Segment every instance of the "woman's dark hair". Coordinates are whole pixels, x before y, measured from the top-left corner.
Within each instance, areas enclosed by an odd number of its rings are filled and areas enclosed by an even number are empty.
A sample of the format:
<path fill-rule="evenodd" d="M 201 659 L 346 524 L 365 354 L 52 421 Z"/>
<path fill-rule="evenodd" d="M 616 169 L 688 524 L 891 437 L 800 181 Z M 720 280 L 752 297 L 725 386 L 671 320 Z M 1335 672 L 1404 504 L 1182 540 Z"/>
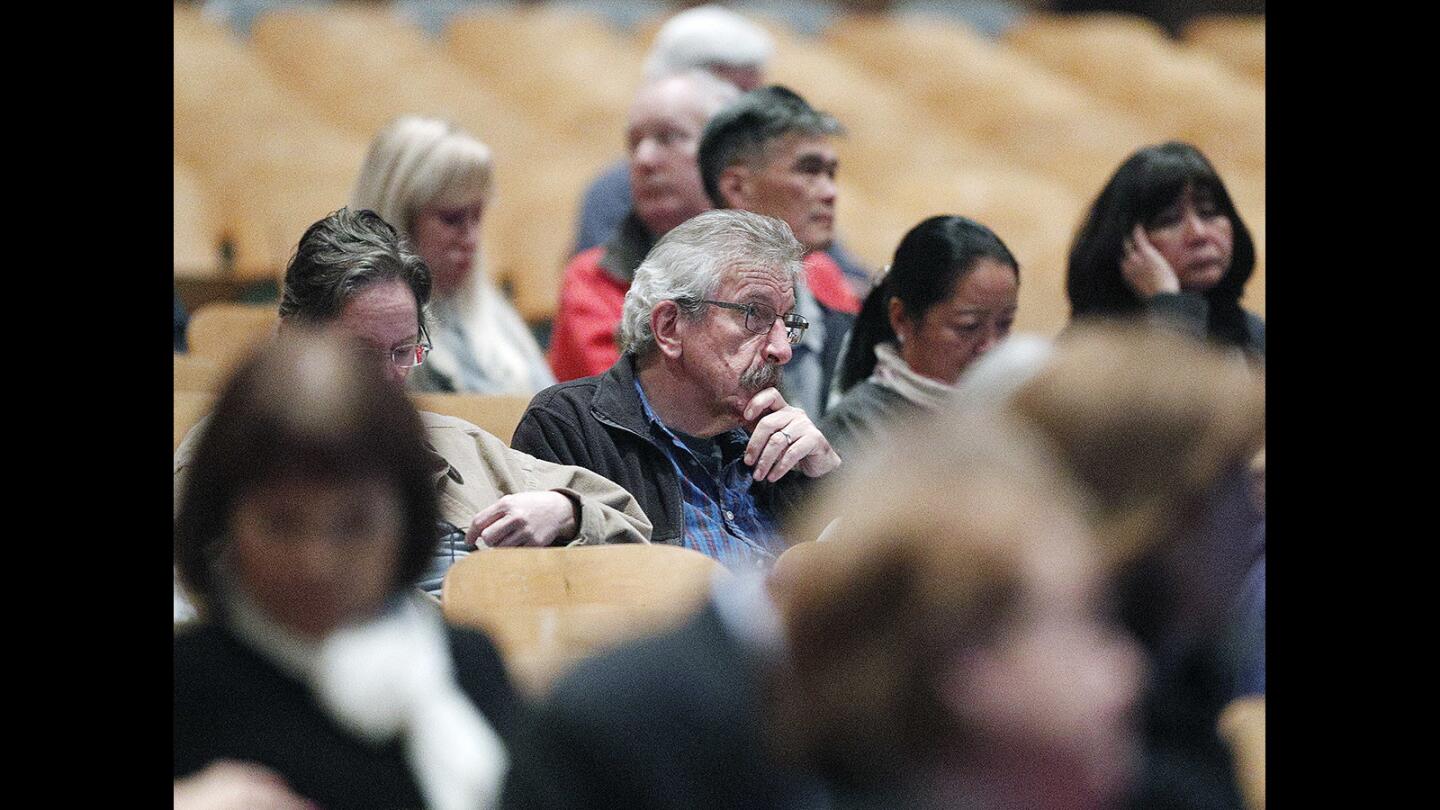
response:
<path fill-rule="evenodd" d="M 420 417 L 402 389 L 384 378 L 373 357 L 366 356 L 349 342 L 303 328 L 286 333 L 251 356 L 228 381 L 204 429 L 189 469 L 174 527 L 174 557 L 177 570 L 190 593 L 207 608 L 215 607 L 217 565 L 225 555 L 232 516 L 239 501 L 264 483 L 293 478 L 330 484 L 377 479 L 393 484 L 404 511 L 402 548 L 395 563 L 393 589 L 399 590 L 418 579 L 433 552 L 438 509 Z"/>
<path fill-rule="evenodd" d="M 1215 169 L 1200 151 L 1187 143 L 1169 142 L 1141 149 L 1123 162 L 1094 202 L 1070 249 L 1066 288 L 1073 317 L 1124 315 L 1141 311 L 1141 301 L 1122 277 L 1123 242 L 1137 223 L 1146 223 L 1182 196 L 1187 187 L 1209 195 L 1231 223 L 1233 232 L 1232 262 L 1223 278 L 1205 296 L 1209 303 L 1208 334 L 1230 343 L 1244 345 L 1249 335 L 1239 300 L 1256 263 L 1253 240 Z"/>
<path fill-rule="evenodd" d="M 321 324 L 338 318 L 352 296 L 372 284 L 394 280 L 402 281 L 414 294 L 417 306 L 418 326 L 423 331 L 432 287 L 431 271 L 403 235 L 373 211 L 342 208 L 311 225 L 302 236 L 286 269 L 279 308 L 279 316 L 284 320 Z"/>
<path fill-rule="evenodd" d="M 934 216 L 923 221 L 909 231 L 900 242 L 889 270 L 865 299 L 851 332 L 849 348 L 841 366 L 839 384 L 842 393 L 869 377 L 876 364 L 875 346 L 896 336 L 889 318 L 889 299 L 894 297 L 900 300 L 906 314 L 918 322 L 930 308 L 949 299 L 962 278 L 972 270 L 979 258 L 993 259 L 1013 269 L 1019 279 L 1018 263 L 1001 239 L 986 226 L 962 216 Z"/>

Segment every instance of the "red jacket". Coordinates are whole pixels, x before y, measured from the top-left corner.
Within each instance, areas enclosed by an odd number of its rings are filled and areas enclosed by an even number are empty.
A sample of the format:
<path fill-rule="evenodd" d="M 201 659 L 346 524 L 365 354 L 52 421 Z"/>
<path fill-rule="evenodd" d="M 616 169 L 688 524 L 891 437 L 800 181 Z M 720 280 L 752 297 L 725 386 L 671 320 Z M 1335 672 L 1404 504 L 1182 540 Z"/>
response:
<path fill-rule="evenodd" d="M 624 298 L 630 283 L 616 278 L 600 266 L 606 247 L 597 246 L 578 253 L 566 267 L 558 310 L 552 328 L 548 360 L 559 382 L 600 374 L 609 369 L 618 360 L 617 333 L 621 318 Z"/>

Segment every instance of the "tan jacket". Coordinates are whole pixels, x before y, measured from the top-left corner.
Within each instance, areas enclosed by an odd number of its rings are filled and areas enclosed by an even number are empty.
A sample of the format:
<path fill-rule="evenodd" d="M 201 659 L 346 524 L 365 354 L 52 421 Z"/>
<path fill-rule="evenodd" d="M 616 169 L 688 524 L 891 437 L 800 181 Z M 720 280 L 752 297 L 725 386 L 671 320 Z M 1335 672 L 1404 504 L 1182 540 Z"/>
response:
<path fill-rule="evenodd" d="M 478 512 L 510 493 L 553 490 L 570 497 L 579 507 L 579 529 L 571 545 L 633 542 L 648 543 L 653 527 L 630 493 L 615 483 L 587 469 L 547 462 L 506 446 L 500 439 L 459 418 L 427 412 L 420 413 L 428 444 L 437 456 L 436 486 L 441 517 L 464 531 Z M 204 418 L 186 435 L 174 455 L 174 491 L 176 512 L 183 489 L 184 476 L 208 417 Z"/>

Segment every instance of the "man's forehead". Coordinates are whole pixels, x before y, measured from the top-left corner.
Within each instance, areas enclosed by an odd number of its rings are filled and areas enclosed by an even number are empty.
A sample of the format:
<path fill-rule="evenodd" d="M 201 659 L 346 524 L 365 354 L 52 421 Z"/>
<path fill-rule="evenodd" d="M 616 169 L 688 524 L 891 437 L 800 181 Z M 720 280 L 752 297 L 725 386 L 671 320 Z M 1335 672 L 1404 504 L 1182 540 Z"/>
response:
<path fill-rule="evenodd" d="M 725 271 L 721 288 L 727 288 L 734 294 L 772 297 L 777 295 L 794 300 L 794 282 L 790 273 L 779 267 L 741 264 L 732 266 Z"/>
<path fill-rule="evenodd" d="M 631 129 L 656 122 L 676 124 L 694 124 L 697 120 L 703 123 L 707 116 L 700 98 L 693 85 L 687 82 L 676 82 L 672 80 L 649 87 L 636 97 L 628 113 L 627 126 Z"/>
<path fill-rule="evenodd" d="M 836 153 L 829 136 L 824 134 L 814 134 L 797 131 L 793 131 L 780 136 L 769 142 L 764 149 L 764 153 L 768 159 L 783 158 L 799 158 L 809 156 L 816 156 L 828 160 L 835 159 Z"/>

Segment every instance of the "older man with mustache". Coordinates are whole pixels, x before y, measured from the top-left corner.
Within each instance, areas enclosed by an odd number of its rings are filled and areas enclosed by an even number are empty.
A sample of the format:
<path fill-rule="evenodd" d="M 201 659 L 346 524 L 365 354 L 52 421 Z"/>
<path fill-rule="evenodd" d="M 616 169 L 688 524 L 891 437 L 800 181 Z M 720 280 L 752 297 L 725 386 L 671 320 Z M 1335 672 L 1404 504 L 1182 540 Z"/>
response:
<path fill-rule="evenodd" d="M 735 569 L 768 566 L 787 544 L 777 531 L 778 519 L 804 496 L 812 481 L 838 467 L 841 460 L 804 410 L 788 404 L 775 386 L 809 324 L 793 310 L 804 248 L 784 221 L 744 211 L 720 210 L 703 213 L 670 230 L 639 266 L 625 298 L 621 330 L 622 356 L 605 374 L 556 385 L 536 395 L 516 430 L 511 446 L 540 458 L 588 468 L 628 489 L 655 526 L 651 540 L 693 548 Z"/>

